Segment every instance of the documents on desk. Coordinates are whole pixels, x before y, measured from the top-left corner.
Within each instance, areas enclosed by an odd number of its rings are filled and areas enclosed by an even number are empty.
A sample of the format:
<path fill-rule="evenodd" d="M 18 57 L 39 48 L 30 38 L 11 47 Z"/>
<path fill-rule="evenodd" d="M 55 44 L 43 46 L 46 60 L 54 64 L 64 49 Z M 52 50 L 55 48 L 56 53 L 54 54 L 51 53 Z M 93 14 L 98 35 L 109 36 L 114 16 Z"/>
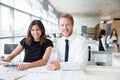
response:
<path fill-rule="evenodd" d="M 74 70 L 70 71 L 71 70 L 67 71 L 60 70 L 50 71 L 45 69 L 48 69 L 44 66 L 42 67 L 38 67 L 27 70 L 32 73 L 30 73 L 30 74 L 23 77 L 18 80 L 86 80 L 84 72 L 81 70 L 75 71 L 77 70 L 73 71 Z"/>
<path fill-rule="evenodd" d="M 69 71 L 65 71 L 59 70 L 51 71 L 47 70 L 46 66 L 37 67 L 33 68 L 30 68 L 24 71 L 17 71 L 15 66 L 11 66 L 7 67 L 0 66 L 0 80 L 86 80 L 84 73 L 82 70 L 77 70 L 73 71 L 75 70 L 70 71 L 69 69 Z"/>
<path fill-rule="evenodd" d="M 28 73 L 25 71 L 17 71 L 15 66 L 6 67 L 0 66 L 0 80 L 15 80 L 26 75 Z"/>
<path fill-rule="evenodd" d="M 66 71 L 60 70 L 51 71 L 47 70 L 46 66 L 37 67 L 33 68 L 30 68 L 24 71 L 18 71 L 16 70 L 16 66 L 12 66 L 6 67 L 0 66 L 0 80 L 119 80 L 120 78 L 120 68 L 116 67 L 104 66 L 88 66 L 85 68 L 85 72 L 84 74 L 83 70 L 70 70 Z"/>
<path fill-rule="evenodd" d="M 48 72 L 43 73 L 45 72 L 37 73 L 32 73 L 18 80 L 86 80 L 85 77 L 86 76 L 82 74 L 84 73 L 80 71 L 63 71 L 57 70 L 59 71 L 54 71 L 50 72 L 46 73 Z"/>

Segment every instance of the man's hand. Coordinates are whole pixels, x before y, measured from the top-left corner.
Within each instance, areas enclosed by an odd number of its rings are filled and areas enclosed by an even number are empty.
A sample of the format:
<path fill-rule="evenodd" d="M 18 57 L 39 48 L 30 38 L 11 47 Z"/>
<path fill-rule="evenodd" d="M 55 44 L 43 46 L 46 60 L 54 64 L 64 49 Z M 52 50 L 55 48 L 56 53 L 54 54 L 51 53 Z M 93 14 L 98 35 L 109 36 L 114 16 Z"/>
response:
<path fill-rule="evenodd" d="M 56 70 L 60 69 L 60 65 L 59 61 L 52 61 L 49 65 L 48 63 L 47 69 L 50 70 Z"/>

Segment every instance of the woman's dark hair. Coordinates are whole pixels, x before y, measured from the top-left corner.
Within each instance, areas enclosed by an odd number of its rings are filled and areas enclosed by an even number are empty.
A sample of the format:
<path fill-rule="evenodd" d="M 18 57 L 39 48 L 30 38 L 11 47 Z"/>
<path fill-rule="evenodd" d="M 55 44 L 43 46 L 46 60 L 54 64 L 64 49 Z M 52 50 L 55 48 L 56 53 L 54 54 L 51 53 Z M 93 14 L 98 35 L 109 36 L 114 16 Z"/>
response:
<path fill-rule="evenodd" d="M 116 29 L 112 29 L 111 33 L 110 34 L 110 39 L 113 35 L 113 31 L 115 31 L 115 35 L 118 40 L 118 36 L 117 31 Z"/>
<path fill-rule="evenodd" d="M 47 37 L 46 36 L 45 29 L 43 23 L 39 20 L 33 20 L 29 26 L 27 33 L 26 43 L 27 45 L 31 45 L 31 44 L 34 40 L 33 36 L 31 34 L 31 30 L 34 25 L 37 25 L 40 29 L 42 32 L 40 39 L 40 43 L 41 45 L 46 42 Z"/>
<path fill-rule="evenodd" d="M 103 30 L 100 30 L 99 38 L 103 37 L 101 36 L 104 35 L 105 37 L 106 33 L 106 30 L 102 29 Z"/>

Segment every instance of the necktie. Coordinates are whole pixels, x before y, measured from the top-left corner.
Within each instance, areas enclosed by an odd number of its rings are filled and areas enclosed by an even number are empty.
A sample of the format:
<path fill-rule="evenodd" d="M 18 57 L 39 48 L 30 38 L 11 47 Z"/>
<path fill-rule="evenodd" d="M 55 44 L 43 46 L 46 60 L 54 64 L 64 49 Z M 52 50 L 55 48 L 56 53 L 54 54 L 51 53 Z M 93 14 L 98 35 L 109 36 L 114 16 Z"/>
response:
<path fill-rule="evenodd" d="M 68 61 L 68 57 L 69 49 L 69 43 L 68 45 L 69 40 L 66 39 L 65 42 L 66 42 L 65 49 L 65 62 Z"/>

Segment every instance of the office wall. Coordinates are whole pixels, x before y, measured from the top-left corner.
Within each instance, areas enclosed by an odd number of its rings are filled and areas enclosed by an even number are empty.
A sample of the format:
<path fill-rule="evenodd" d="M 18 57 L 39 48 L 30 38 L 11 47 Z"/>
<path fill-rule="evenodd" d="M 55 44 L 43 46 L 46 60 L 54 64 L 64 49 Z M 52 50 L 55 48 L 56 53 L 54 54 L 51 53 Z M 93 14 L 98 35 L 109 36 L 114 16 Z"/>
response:
<path fill-rule="evenodd" d="M 87 28 L 87 37 L 90 38 L 95 38 L 95 28 Z"/>
<path fill-rule="evenodd" d="M 120 35 L 120 20 L 112 20 L 112 28 L 115 28 L 117 31 L 119 37 Z"/>
<path fill-rule="evenodd" d="M 103 29 L 107 30 L 107 34 L 110 34 L 111 30 L 111 29 L 115 28 L 117 31 L 119 37 L 120 35 L 120 20 L 111 20 L 107 22 L 108 23 L 101 24 Z"/>
<path fill-rule="evenodd" d="M 79 33 L 81 33 L 81 26 L 87 26 L 89 28 L 93 28 L 98 24 L 99 24 L 101 20 L 100 21 L 100 17 L 90 16 L 81 15 L 77 15 L 73 14 L 74 20 L 75 21 L 74 24 L 75 29 L 74 27 L 74 32 Z"/>

